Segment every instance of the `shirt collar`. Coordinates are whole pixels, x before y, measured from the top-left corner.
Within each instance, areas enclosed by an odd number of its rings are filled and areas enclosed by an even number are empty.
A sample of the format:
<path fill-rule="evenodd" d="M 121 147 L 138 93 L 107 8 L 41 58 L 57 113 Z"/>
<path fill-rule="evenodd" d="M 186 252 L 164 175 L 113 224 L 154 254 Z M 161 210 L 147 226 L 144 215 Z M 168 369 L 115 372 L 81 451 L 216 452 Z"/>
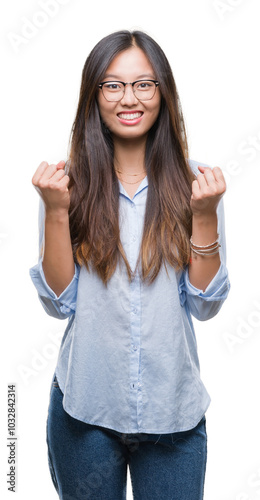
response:
<path fill-rule="evenodd" d="M 129 199 L 133 200 L 139 193 L 148 187 L 148 179 L 146 175 L 145 177 L 142 181 L 138 187 L 138 188 L 132 199 L 130 197 L 124 188 L 120 181 L 118 181 L 119 183 L 119 190 L 120 194 L 121 194 Z"/>

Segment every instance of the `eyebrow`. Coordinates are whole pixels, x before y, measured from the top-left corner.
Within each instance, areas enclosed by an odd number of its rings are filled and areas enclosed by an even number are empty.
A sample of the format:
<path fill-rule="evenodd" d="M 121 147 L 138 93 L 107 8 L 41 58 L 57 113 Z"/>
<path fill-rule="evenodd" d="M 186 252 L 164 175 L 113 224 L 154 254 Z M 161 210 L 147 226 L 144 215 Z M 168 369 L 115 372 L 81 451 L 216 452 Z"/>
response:
<path fill-rule="evenodd" d="M 137 80 L 145 78 L 149 79 L 153 79 L 155 78 L 154 75 L 146 73 L 146 74 L 139 75 L 136 79 Z M 114 74 L 105 74 L 104 78 L 106 79 L 107 78 L 112 78 L 116 80 L 121 81 L 119 76 Z"/>

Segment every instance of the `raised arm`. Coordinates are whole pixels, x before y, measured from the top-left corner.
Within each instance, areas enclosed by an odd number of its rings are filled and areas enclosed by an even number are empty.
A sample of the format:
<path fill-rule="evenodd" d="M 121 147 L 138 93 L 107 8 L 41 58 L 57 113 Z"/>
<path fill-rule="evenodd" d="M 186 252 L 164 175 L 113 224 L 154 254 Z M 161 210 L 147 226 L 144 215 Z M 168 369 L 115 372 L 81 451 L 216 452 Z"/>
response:
<path fill-rule="evenodd" d="M 60 161 L 57 165 L 48 163 L 44 161 L 38 167 L 32 179 L 33 184 L 42 198 L 45 206 L 45 232 L 42 264 L 45 278 L 49 286 L 55 293 L 58 297 L 64 291 L 71 281 L 74 275 L 75 269 L 69 227 L 69 213 L 70 197 L 68 188 L 69 178 L 65 173 L 64 169 L 65 165 L 65 161 Z"/>
<path fill-rule="evenodd" d="M 191 208 L 193 213 L 192 222 L 192 240 L 195 245 L 195 250 L 192 254 L 189 269 L 189 279 L 191 284 L 195 287 L 204 291 L 216 274 L 220 266 L 220 260 L 216 242 L 211 249 L 210 245 L 217 241 L 218 237 L 217 230 L 218 223 L 217 216 L 217 210 L 218 204 L 226 189 L 225 181 L 221 169 L 217 167 L 213 168 L 199 166 L 199 173 L 192 186 Z M 208 255 L 202 255 L 203 251 Z"/>

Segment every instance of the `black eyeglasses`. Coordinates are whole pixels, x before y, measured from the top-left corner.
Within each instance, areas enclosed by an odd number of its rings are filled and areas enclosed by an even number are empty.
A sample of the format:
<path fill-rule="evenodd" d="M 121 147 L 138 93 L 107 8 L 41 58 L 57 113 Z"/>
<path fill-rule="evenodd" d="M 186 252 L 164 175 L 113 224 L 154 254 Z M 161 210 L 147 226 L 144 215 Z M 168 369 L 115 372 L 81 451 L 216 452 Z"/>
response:
<path fill-rule="evenodd" d="M 123 98 L 125 91 L 125 85 L 131 85 L 134 94 L 138 100 L 143 101 L 149 100 L 153 98 L 155 94 L 156 89 L 159 85 L 159 82 L 154 80 L 138 80 L 134 82 L 109 81 L 101 82 L 98 86 L 102 91 L 104 97 L 107 101 L 111 102 L 115 102 L 119 101 Z"/>

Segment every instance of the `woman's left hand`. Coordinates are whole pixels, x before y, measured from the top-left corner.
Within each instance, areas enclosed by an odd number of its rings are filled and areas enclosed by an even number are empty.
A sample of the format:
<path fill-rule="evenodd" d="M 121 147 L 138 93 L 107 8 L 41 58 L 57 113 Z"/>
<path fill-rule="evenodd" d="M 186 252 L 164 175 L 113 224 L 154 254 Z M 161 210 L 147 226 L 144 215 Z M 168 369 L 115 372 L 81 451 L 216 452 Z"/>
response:
<path fill-rule="evenodd" d="M 198 174 L 196 180 L 193 181 L 192 186 L 192 194 L 190 204 L 193 215 L 210 215 L 216 213 L 217 207 L 220 200 L 226 190 L 226 185 L 224 177 L 222 170 L 218 167 L 211 168 L 199 166 L 198 168 L 201 173 Z"/>

